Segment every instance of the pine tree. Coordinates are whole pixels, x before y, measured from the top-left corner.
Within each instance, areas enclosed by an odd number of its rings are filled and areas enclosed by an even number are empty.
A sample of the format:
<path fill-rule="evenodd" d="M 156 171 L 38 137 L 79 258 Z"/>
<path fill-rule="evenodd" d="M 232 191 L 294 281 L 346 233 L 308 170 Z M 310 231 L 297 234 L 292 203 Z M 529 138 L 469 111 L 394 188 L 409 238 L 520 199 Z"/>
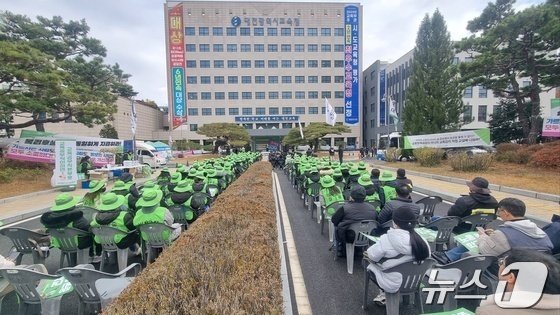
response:
<path fill-rule="evenodd" d="M 463 109 L 462 92 L 457 75 L 457 68 L 452 64 L 454 53 L 450 37 L 443 17 L 437 9 L 431 18 L 426 14 L 419 28 L 413 60 L 412 74 L 406 96 L 406 102 L 403 112 L 404 134 L 425 134 L 452 131 L 459 129 L 460 125 L 460 116 Z"/>

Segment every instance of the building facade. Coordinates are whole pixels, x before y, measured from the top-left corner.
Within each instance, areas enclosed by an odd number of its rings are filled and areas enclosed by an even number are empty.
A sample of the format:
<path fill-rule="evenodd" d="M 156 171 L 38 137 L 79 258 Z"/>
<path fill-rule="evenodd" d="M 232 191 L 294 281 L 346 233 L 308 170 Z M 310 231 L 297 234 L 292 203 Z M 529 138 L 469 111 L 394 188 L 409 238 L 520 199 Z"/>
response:
<path fill-rule="evenodd" d="M 262 149 L 268 144 L 280 143 L 283 137 L 293 128 L 298 128 L 298 120 L 302 125 L 325 121 L 325 98 L 333 106 L 337 114 L 337 122 L 348 124 L 353 132 L 325 138 L 326 142 L 333 145 L 340 140 L 351 146 L 361 143 L 361 46 L 362 8 L 360 4 L 338 3 L 193 1 L 169 1 L 164 5 L 166 14 L 169 100 L 171 115 L 186 113 L 186 121 L 172 132 L 173 139 L 203 141 L 206 137 L 195 132 L 206 123 L 228 122 L 238 124 L 246 128 L 251 136 L 253 148 Z M 183 29 L 180 39 L 172 30 L 180 23 Z M 175 46 L 184 43 L 184 60 L 180 60 L 181 46 Z M 183 74 L 184 90 L 180 85 Z M 184 103 L 180 93 L 184 93 Z M 184 75 L 181 69 L 184 63 Z"/>

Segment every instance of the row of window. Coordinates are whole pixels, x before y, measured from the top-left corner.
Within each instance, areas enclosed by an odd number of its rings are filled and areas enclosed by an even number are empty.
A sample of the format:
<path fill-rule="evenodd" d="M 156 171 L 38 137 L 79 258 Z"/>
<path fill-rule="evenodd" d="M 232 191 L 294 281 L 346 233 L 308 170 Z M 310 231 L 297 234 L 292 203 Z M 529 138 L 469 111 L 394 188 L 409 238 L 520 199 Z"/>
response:
<path fill-rule="evenodd" d="M 265 44 L 225 44 L 225 48 L 227 52 L 238 52 L 238 47 L 240 52 L 265 52 Z M 306 50 L 305 44 L 266 44 L 267 52 L 292 52 L 292 47 L 294 52 L 305 52 Z M 197 46 L 199 52 L 210 52 L 211 46 L 213 52 L 224 52 L 224 44 L 186 44 L 185 47 L 186 52 L 197 52 Z M 319 52 L 319 47 L 321 52 L 344 52 L 344 44 L 319 44 L 307 44 L 307 52 Z"/>
<path fill-rule="evenodd" d="M 241 115 L 248 116 L 253 115 L 253 108 L 247 107 L 243 107 L 241 110 Z M 267 115 L 265 107 L 255 107 L 254 110 L 255 115 Z M 268 107 L 268 115 L 279 115 L 280 111 L 279 107 Z M 293 115 L 293 107 L 282 107 L 281 110 L 282 115 Z M 214 115 L 218 116 L 222 116 L 226 115 L 226 108 L 214 108 Z M 199 116 L 199 108 L 190 107 L 188 110 L 188 116 Z M 239 116 L 240 112 L 239 108 L 228 108 L 228 114 L 231 116 Z M 306 107 L 295 107 L 295 115 L 306 115 Z M 212 108 L 201 108 L 201 116 L 212 116 Z M 313 115 L 315 114 L 319 114 L 319 107 L 308 107 L 307 114 Z M 340 107 L 335 107 L 335 112 L 338 114 L 344 114 L 344 107 Z M 325 113 L 325 107 L 321 107 L 321 114 L 324 115 Z"/>
<path fill-rule="evenodd" d="M 269 68 L 278 68 L 280 64 L 281 69 L 282 68 L 305 68 L 306 66 L 305 60 L 279 60 L 265 60 L 254 60 L 227 60 L 227 68 L 252 68 L 250 67 L 259 68 L 265 68 L 265 64 Z M 224 60 L 214 60 L 211 64 L 211 60 L 199 60 L 198 62 L 200 68 L 211 68 L 212 63 L 214 68 L 224 68 L 225 64 Z M 307 68 L 319 68 L 319 60 L 307 60 Z M 320 63 L 321 68 L 331 68 L 333 64 L 332 60 L 321 60 Z M 197 60 L 186 60 L 186 68 L 197 68 Z M 334 67 L 337 68 L 344 68 L 344 60 L 334 60 Z"/>
<path fill-rule="evenodd" d="M 487 122 L 488 114 L 488 106 L 486 105 L 480 105 L 476 107 L 478 107 L 477 120 L 479 122 Z M 471 105 L 464 105 L 463 120 L 467 123 L 474 121 L 474 117 L 472 115 L 473 110 L 473 106 Z"/>
<path fill-rule="evenodd" d="M 285 91 L 279 92 L 273 91 L 275 92 L 268 92 L 268 99 L 306 99 L 306 91 L 295 91 L 297 92 Z M 254 94 L 254 99 L 266 99 L 266 92 L 241 92 L 241 99 L 246 100 L 252 100 Z M 307 99 L 319 99 L 319 91 L 307 91 Z M 199 92 L 187 92 L 187 100 L 199 100 Z M 200 92 L 200 100 L 212 100 L 212 92 Z M 227 92 L 227 100 L 238 100 L 240 92 Z M 214 100 L 225 100 L 226 92 L 214 92 Z M 334 91 L 334 99 L 344 99 L 344 91 Z M 331 91 L 321 91 L 321 99 L 325 98 L 330 99 L 332 95 Z"/>
<path fill-rule="evenodd" d="M 478 97 L 481 98 L 487 98 L 487 88 L 483 86 L 478 86 Z M 472 98 L 473 96 L 473 87 L 466 87 L 463 93 L 463 97 L 466 98 Z"/>
<path fill-rule="evenodd" d="M 278 28 L 272 27 L 266 28 L 266 33 L 264 27 L 254 27 L 252 34 L 254 36 L 265 36 L 265 32 L 267 36 L 305 36 L 306 32 L 308 36 L 315 37 L 319 35 L 324 36 L 337 36 L 344 37 L 344 28 L 333 28 L 335 29 L 327 28 L 307 28 L 307 33 L 305 28 L 295 27 L 297 28 L 280 28 L 280 32 L 278 32 Z M 227 27 L 226 30 L 225 35 L 230 36 L 251 36 L 251 27 Z M 210 27 L 198 27 L 198 36 L 210 36 Z M 212 36 L 224 36 L 224 27 L 212 27 Z M 185 36 L 197 36 L 196 27 L 185 27 Z"/>
<path fill-rule="evenodd" d="M 267 76 L 269 77 L 261 76 L 241 76 L 241 81 L 239 80 L 239 76 L 227 76 L 227 84 L 237 84 L 240 82 L 244 84 L 265 84 L 266 82 L 265 77 L 268 81 L 268 84 L 276 84 L 281 83 L 286 84 L 297 83 L 295 84 L 306 83 L 344 83 L 344 76 L 335 76 L 333 81 L 331 76 L 306 76 L 295 76 Z M 226 76 L 214 76 L 212 81 L 212 76 L 187 76 L 186 80 L 188 85 L 204 84 L 226 84 Z"/>

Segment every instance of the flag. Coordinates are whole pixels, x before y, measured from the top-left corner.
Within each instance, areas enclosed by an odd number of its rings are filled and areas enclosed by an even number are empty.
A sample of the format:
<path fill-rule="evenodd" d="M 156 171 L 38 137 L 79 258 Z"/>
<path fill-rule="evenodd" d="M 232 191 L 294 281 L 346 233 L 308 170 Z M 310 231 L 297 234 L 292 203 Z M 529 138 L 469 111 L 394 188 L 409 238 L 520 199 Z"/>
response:
<path fill-rule="evenodd" d="M 302 126 L 300 121 L 298 120 L 299 129 L 300 133 L 302 139 L 304 139 L 304 136 Z"/>
<path fill-rule="evenodd" d="M 336 117 L 337 117 L 336 113 L 334 109 L 328 101 L 326 97 L 325 100 L 325 105 L 326 111 L 325 109 L 326 119 L 326 123 L 332 126 L 334 126 L 336 122 Z"/>
<path fill-rule="evenodd" d="M 396 112 L 396 101 L 389 97 L 389 101 L 390 107 L 389 112 L 389 116 L 392 117 L 395 123 L 398 123 L 399 119 L 398 116 Z"/>
<path fill-rule="evenodd" d="M 131 101 L 131 115 L 130 119 L 131 123 L 131 130 L 133 134 L 134 136 L 135 134 L 136 129 L 137 125 L 137 116 L 135 108 L 135 102 L 133 98 Z"/>

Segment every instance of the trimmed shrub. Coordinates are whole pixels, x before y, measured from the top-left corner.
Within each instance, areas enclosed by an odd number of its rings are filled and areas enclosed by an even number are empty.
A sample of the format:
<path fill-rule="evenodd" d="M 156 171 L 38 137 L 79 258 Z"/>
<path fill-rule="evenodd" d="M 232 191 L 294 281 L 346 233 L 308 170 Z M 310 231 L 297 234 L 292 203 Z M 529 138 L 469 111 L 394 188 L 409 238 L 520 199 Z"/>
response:
<path fill-rule="evenodd" d="M 397 148 L 389 148 L 386 150 L 386 154 L 385 158 L 387 162 L 388 161 L 392 162 L 397 161 L 401 153 L 401 150 Z"/>
<path fill-rule="evenodd" d="M 414 155 L 420 164 L 421 166 L 425 166 L 430 167 L 439 165 L 444 155 L 445 151 L 441 149 L 431 148 L 420 148 L 414 150 Z"/>
<path fill-rule="evenodd" d="M 560 141 L 557 141 L 550 144 L 545 145 L 539 150 L 531 156 L 529 165 L 537 167 L 548 168 L 560 168 Z"/>
<path fill-rule="evenodd" d="M 103 312 L 107 314 L 281 314 L 283 310 L 282 290 L 280 274 L 280 262 L 275 214 L 275 203 L 272 190 L 271 164 L 267 162 L 257 162 L 225 190 L 217 199 L 208 213 L 202 216 L 133 281 L 121 295 Z"/>
<path fill-rule="evenodd" d="M 489 153 L 481 154 L 469 155 L 464 152 L 463 153 L 451 154 L 448 157 L 448 162 L 451 167 L 453 171 L 462 171 L 466 172 L 481 171 L 486 170 L 491 166 L 494 159 L 494 154 Z"/>
<path fill-rule="evenodd" d="M 515 143 L 501 143 L 496 146 L 496 150 L 498 155 L 503 153 L 513 151 L 517 151 L 520 147 L 520 145 Z"/>
<path fill-rule="evenodd" d="M 528 150 L 524 150 L 520 145 L 516 151 L 507 151 L 500 153 L 496 155 L 496 160 L 503 162 L 513 163 L 520 164 L 527 164 L 531 158 L 531 154 Z"/>

